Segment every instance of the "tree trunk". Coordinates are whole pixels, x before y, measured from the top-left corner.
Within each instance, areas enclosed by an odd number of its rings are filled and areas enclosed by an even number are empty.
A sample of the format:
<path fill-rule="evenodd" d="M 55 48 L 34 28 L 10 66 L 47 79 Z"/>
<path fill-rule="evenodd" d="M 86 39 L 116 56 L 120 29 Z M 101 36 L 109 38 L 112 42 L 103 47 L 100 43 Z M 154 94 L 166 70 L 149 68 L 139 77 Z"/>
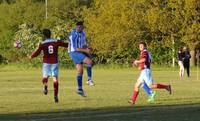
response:
<path fill-rule="evenodd" d="M 193 48 L 190 52 L 191 56 L 190 63 L 191 66 L 195 66 L 196 58 L 195 54 L 195 50 Z"/>

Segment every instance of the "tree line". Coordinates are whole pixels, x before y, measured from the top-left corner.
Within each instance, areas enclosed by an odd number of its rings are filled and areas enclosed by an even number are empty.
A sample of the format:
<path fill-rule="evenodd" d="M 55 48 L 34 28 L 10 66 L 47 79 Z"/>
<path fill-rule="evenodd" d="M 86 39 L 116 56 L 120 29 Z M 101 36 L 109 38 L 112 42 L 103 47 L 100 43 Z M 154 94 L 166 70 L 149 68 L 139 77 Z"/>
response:
<path fill-rule="evenodd" d="M 153 56 L 153 60 L 156 64 L 165 65 L 171 65 L 173 56 L 176 58 L 176 54 L 179 47 L 186 46 L 190 48 L 193 65 L 195 62 L 195 54 L 200 48 L 200 0 L 120 0 L 48 0 L 47 12 L 48 18 L 45 18 L 46 11 L 45 4 L 45 0 L 0 0 L 0 42 L 1 62 L 8 62 L 6 63 L 24 61 L 27 55 L 31 53 L 37 46 L 38 42 L 42 41 L 41 29 L 46 28 L 50 28 L 53 33 L 53 37 L 67 41 L 69 33 L 75 25 L 76 21 L 84 21 L 85 29 L 89 45 L 94 49 L 92 53 L 94 62 L 104 64 L 129 64 L 133 58 L 137 58 L 139 53 L 138 48 L 138 43 L 142 40 L 147 42 L 149 49 Z M 66 51 L 64 49 L 59 52 L 62 63 L 68 64 L 72 63 Z M 13 42 L 18 39 L 21 40 L 23 44 L 22 49 L 17 49 L 13 47 Z M 39 57 L 38 59 L 31 63 L 36 63 L 40 61 Z"/>

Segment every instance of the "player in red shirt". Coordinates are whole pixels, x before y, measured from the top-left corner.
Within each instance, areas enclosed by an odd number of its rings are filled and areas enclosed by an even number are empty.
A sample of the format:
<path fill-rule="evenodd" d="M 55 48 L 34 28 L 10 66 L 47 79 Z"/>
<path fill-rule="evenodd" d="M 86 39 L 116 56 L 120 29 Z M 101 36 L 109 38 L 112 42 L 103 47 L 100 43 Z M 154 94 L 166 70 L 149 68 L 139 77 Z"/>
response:
<path fill-rule="evenodd" d="M 51 38 L 51 31 L 48 29 L 44 29 L 43 32 L 44 37 L 44 41 L 40 43 L 36 51 L 32 53 L 32 55 L 28 58 L 31 59 L 38 56 L 41 52 L 42 50 L 43 52 L 43 77 L 42 81 L 44 86 L 43 92 L 46 96 L 48 92 L 48 79 L 51 75 L 53 77 L 54 85 L 54 100 L 57 104 L 58 100 L 58 50 L 59 46 L 61 46 L 67 48 L 68 46 L 68 44 L 58 40 Z"/>
<path fill-rule="evenodd" d="M 154 82 L 152 78 L 150 66 L 151 62 L 150 55 L 148 51 L 147 52 L 147 47 L 145 42 L 140 42 L 139 46 L 140 52 L 140 59 L 138 60 L 136 60 L 132 63 L 135 65 L 139 65 L 139 69 L 141 72 L 139 78 L 138 77 L 136 84 L 135 82 L 134 91 L 132 97 L 130 101 L 133 104 L 135 104 L 137 96 L 138 96 L 139 92 L 139 87 L 144 86 L 146 84 L 148 89 L 149 86 L 149 90 L 157 88 L 158 89 L 166 89 L 171 95 L 171 85 L 159 84 L 154 84 Z"/>

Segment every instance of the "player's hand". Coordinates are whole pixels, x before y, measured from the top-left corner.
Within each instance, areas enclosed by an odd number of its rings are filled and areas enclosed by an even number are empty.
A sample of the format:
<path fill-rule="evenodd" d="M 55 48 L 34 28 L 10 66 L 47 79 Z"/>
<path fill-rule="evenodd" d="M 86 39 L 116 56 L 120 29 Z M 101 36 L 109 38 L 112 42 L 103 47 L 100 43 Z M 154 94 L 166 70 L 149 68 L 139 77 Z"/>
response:
<path fill-rule="evenodd" d="M 133 64 L 135 60 L 136 59 L 132 59 L 131 62 Z"/>
<path fill-rule="evenodd" d="M 131 63 L 134 68 L 135 66 L 134 61 L 135 63 L 135 59 L 134 58 L 131 62 Z"/>
<path fill-rule="evenodd" d="M 136 66 L 138 65 L 138 61 L 136 60 L 134 60 L 133 65 Z"/>
<path fill-rule="evenodd" d="M 28 56 L 28 59 L 31 60 L 33 58 L 30 56 Z"/>
<path fill-rule="evenodd" d="M 89 47 L 88 49 L 90 49 L 90 51 L 93 51 L 93 48 Z"/>
<path fill-rule="evenodd" d="M 35 45 L 37 45 L 37 49 L 38 48 L 43 44 L 40 42 Z"/>
<path fill-rule="evenodd" d="M 89 54 L 91 50 L 88 48 L 86 48 L 85 51 L 85 53 Z"/>

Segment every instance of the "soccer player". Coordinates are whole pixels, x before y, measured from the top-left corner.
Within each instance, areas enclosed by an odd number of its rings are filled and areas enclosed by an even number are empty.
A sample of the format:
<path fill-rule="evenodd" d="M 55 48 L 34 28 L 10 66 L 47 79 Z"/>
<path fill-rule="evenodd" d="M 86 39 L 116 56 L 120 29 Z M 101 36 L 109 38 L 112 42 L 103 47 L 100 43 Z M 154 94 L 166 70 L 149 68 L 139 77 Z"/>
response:
<path fill-rule="evenodd" d="M 48 92 L 48 79 L 51 75 L 53 77 L 54 87 L 54 99 L 55 103 L 58 103 L 58 89 L 59 85 L 58 80 L 58 50 L 59 46 L 65 47 L 66 48 L 68 47 L 68 43 L 65 43 L 59 40 L 58 40 L 51 38 L 51 31 L 48 29 L 43 29 L 44 40 L 43 42 L 39 44 L 39 46 L 36 51 L 32 53 L 32 55 L 28 58 L 31 59 L 38 56 L 41 52 L 42 50 L 43 52 L 43 77 L 42 81 L 44 86 L 43 92 L 46 96 Z"/>
<path fill-rule="evenodd" d="M 74 62 L 76 66 L 77 72 L 77 80 L 78 86 L 77 93 L 81 95 L 81 96 L 85 96 L 82 86 L 83 67 L 83 64 L 86 64 L 87 70 L 87 74 L 88 78 L 87 83 L 89 86 L 93 86 L 94 84 L 94 82 L 92 80 L 92 61 L 90 57 L 87 56 L 91 54 L 90 53 L 91 49 L 90 48 L 89 49 L 87 45 L 85 32 L 83 30 L 83 22 L 77 22 L 76 27 L 76 29 L 73 29 L 70 34 L 69 37 L 68 41 L 69 45 L 68 48 L 68 52 L 71 58 Z"/>
<path fill-rule="evenodd" d="M 152 92 L 151 89 L 156 89 L 154 88 L 161 89 L 166 89 L 171 95 L 171 85 L 159 84 L 154 84 L 154 82 L 152 78 L 150 67 L 151 62 L 150 58 L 149 53 L 147 50 L 147 46 L 145 42 L 141 42 L 139 43 L 140 55 L 140 59 L 138 60 L 136 60 L 132 63 L 135 65 L 139 65 L 139 70 L 141 71 L 140 75 L 135 84 L 133 94 L 131 100 L 129 101 L 131 104 L 135 104 L 137 97 L 139 93 L 139 90 L 140 86 L 144 85 L 148 85 L 146 86 L 145 86 L 147 90 L 150 90 L 147 92 Z"/>
<path fill-rule="evenodd" d="M 148 96 L 149 97 L 147 101 L 150 103 L 153 103 L 154 101 L 154 97 L 155 99 L 156 92 L 154 91 L 150 88 L 149 87 L 145 81 L 141 84 L 141 88 L 142 86 L 144 90 Z M 151 52 L 148 52 L 148 56 L 149 60 L 147 61 L 152 62 L 152 57 L 150 53 Z M 134 60 L 132 63 L 133 67 L 137 66 L 134 64 Z M 131 103 L 132 103 L 132 100 L 128 101 Z M 150 83 L 151 83 L 151 82 L 150 81 Z"/>

